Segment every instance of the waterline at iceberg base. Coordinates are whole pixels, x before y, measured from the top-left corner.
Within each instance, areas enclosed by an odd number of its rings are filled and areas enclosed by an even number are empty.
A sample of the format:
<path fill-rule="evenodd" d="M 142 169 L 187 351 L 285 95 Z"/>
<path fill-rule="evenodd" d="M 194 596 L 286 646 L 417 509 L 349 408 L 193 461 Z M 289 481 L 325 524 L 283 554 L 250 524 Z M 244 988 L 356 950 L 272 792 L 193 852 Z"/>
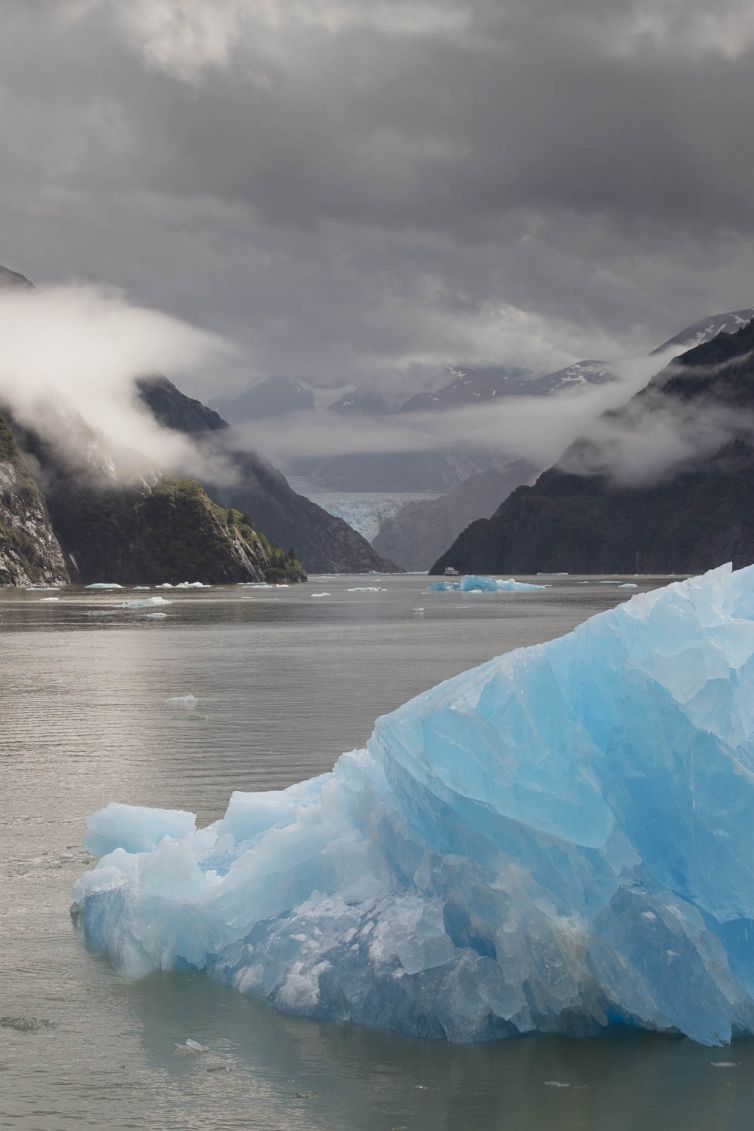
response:
<path fill-rule="evenodd" d="M 197 832 L 192 814 L 111 804 L 89 818 L 85 846 L 102 859 L 76 883 L 74 896 L 90 947 L 107 953 L 118 970 L 133 976 L 159 969 L 200 969 L 284 1010 L 454 1041 L 486 1040 L 532 1031 L 592 1034 L 614 1022 L 682 1034 L 711 1045 L 754 1030 L 754 566 L 735 573 L 723 566 L 703 576 L 639 596 L 547 644 L 512 652 L 449 680 L 378 720 L 367 747 L 341 756 L 333 771 L 283 791 L 232 795 L 225 818 Z"/>

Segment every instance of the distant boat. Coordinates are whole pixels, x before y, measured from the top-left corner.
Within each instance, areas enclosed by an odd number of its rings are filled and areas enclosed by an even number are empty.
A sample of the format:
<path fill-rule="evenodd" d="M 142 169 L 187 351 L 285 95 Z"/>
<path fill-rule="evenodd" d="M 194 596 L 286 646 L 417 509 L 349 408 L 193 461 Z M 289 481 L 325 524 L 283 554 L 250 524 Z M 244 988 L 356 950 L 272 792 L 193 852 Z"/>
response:
<path fill-rule="evenodd" d="M 451 566 L 447 566 L 444 571 L 444 576 L 459 576 L 459 571 Z"/>

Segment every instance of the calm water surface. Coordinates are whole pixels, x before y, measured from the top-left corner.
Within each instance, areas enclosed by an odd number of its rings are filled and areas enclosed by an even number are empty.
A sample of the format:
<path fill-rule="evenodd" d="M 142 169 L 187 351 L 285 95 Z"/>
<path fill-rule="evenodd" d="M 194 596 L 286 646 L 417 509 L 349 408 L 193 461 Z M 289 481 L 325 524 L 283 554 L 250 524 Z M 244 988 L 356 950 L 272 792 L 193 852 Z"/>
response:
<path fill-rule="evenodd" d="M 631 596 L 633 591 L 572 578 L 553 579 L 546 593 L 483 595 L 426 594 L 422 577 L 314 579 L 304 586 L 259 591 L 237 587 L 168 593 L 167 619 L 150 619 L 147 609 L 123 609 L 119 602 L 151 594 L 65 591 L 54 602 L 44 593 L 0 593 L 0 1126 L 26 1131 L 89 1128 L 247 1129 L 377 1131 L 574 1131 L 586 1128 L 722 1131 L 754 1125 L 754 1041 L 712 1051 L 682 1040 L 627 1033 L 590 1041 L 532 1038 L 464 1048 L 417 1042 L 354 1028 L 287 1017 L 198 976 L 159 975 L 134 983 L 115 976 L 105 961 L 87 953 L 69 918 L 70 887 L 87 863 L 80 846 L 85 815 L 110 800 L 191 809 L 205 821 L 221 816 L 231 789 L 275 789 L 330 768 L 339 753 L 365 742 L 375 717 L 435 683 L 495 654 L 562 634 L 593 613 Z M 173 1046 L 189 1037 L 210 1047 L 206 1056 L 178 1057 Z M 165 700 L 189 693 L 199 698 L 193 710 Z M 379 593 L 348 591 L 367 584 L 385 588 Z M 639 589 L 653 588 L 661 579 L 643 579 Z"/>

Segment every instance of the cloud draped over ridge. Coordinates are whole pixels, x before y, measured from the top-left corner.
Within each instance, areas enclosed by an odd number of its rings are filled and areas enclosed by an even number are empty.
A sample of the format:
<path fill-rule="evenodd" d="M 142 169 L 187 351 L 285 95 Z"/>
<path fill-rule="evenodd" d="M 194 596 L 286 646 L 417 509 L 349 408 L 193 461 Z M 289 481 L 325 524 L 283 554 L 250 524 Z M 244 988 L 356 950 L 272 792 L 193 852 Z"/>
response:
<path fill-rule="evenodd" d="M 407 412 L 376 417 L 349 417 L 346 425 L 342 416 L 325 411 L 289 414 L 281 418 L 247 422 L 234 430 L 250 445 L 264 448 L 273 458 L 283 463 L 291 459 L 372 453 L 389 453 L 427 451 L 487 451 L 508 457 L 523 459 L 543 468 L 558 460 L 569 444 L 583 433 L 591 434 L 599 424 L 602 414 L 623 405 L 651 379 L 678 351 L 672 348 L 652 358 L 625 359 L 614 363 L 616 380 L 600 385 L 586 385 L 563 389 L 552 396 L 512 396 L 442 411 Z M 584 470 L 591 474 L 597 469 L 590 467 Z"/>
<path fill-rule="evenodd" d="M 187 438 L 160 427 L 138 398 L 135 379 L 159 370 L 185 372 L 229 352 L 231 346 L 217 336 L 158 311 L 137 307 L 115 291 L 87 286 L 70 286 L 0 291 L 0 412 L 9 408 L 18 422 L 37 431 L 66 455 L 86 465 L 86 453 L 79 449 L 89 439 L 78 424 L 82 420 L 100 451 L 100 465 L 114 455 L 121 456 L 121 470 L 135 473 L 155 469 L 200 474 L 209 472 L 208 456 L 198 452 Z M 221 478 L 222 459 L 211 465 L 211 472 Z"/>
<path fill-rule="evenodd" d="M 698 0 L 462 0 L 252 0 L 42 0 L 11 0 L 4 6 L 0 64 L 0 132 L 5 160 L 0 196 L 4 235 L 0 260 L 36 278 L 110 280 L 148 304 L 231 335 L 243 349 L 195 378 L 194 389 L 206 397 L 271 372 L 328 383 L 429 385 L 448 362 L 525 364 L 544 371 L 584 357 L 640 353 L 706 312 L 749 305 L 754 271 L 754 122 L 743 110 L 754 98 L 754 18 L 743 0 L 722 0 L 712 11 Z"/>

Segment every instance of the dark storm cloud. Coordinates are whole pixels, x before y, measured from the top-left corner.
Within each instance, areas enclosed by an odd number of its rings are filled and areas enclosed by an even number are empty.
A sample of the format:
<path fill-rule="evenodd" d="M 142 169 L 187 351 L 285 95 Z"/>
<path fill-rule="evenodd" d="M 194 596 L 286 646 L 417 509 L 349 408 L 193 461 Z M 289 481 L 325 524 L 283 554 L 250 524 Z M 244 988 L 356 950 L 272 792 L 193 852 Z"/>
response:
<path fill-rule="evenodd" d="M 546 370 L 577 358 L 642 351 L 706 312 L 751 304 L 754 261 L 753 17 L 744 4 L 722 3 L 711 17 L 703 5 L 675 0 L 654 3 L 510 2 L 427 3 L 297 0 L 42 0 L 6 3 L 0 55 L 0 127 L 4 159 L 0 190 L 4 237 L 0 261 L 40 278 L 116 283 L 138 299 L 199 322 L 240 342 L 242 361 L 214 372 L 213 381 L 238 384 L 265 373 L 283 373 L 324 382 L 427 382 L 452 360 L 515 362 Z"/>

